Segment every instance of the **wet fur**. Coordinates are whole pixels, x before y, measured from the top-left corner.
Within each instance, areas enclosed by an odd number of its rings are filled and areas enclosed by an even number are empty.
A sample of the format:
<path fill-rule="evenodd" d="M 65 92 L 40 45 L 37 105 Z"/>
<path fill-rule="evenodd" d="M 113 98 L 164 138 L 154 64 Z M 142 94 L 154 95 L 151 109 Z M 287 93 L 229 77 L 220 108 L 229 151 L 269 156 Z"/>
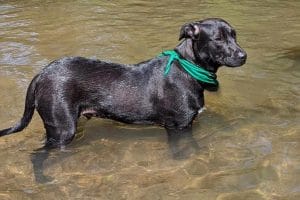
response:
<path fill-rule="evenodd" d="M 10 128 L 0 131 L 0 136 L 6 135 L 20 131 L 28 125 L 36 108 L 43 121 L 46 130 L 47 146 L 61 146 L 70 142 L 75 134 L 79 116 L 106 118 L 132 124 L 158 124 L 168 129 L 180 130 L 190 127 L 199 110 L 204 106 L 204 98 L 203 93 L 204 89 L 210 89 L 209 86 L 197 81 L 187 74 L 177 62 L 173 62 L 170 73 L 166 76 L 162 75 L 169 57 L 156 57 L 150 60 L 134 65 L 117 64 L 79 57 L 67 57 L 52 62 L 33 78 L 27 92 L 24 114 L 20 122 Z M 214 73 L 223 65 L 234 67 L 243 65 L 246 60 L 246 54 L 236 42 L 234 29 L 226 22 L 220 19 L 208 19 L 183 25 L 180 32 L 180 39 L 184 39 L 175 49 L 182 57 L 195 63 Z"/>

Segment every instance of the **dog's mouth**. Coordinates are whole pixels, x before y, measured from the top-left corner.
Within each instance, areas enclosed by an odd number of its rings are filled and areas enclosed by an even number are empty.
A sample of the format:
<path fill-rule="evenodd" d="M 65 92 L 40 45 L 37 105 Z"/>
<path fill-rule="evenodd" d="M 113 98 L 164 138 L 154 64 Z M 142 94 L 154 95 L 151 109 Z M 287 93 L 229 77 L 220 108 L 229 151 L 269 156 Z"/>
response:
<path fill-rule="evenodd" d="M 245 64 L 246 62 L 246 58 L 236 58 L 228 57 L 224 59 L 224 65 L 230 67 L 239 67 Z"/>
<path fill-rule="evenodd" d="M 239 48 L 238 49 L 229 53 L 229 52 L 224 50 L 224 52 L 222 53 L 217 54 L 215 57 L 216 62 L 222 65 L 230 67 L 239 67 L 245 64 L 247 59 L 247 54 L 243 49 Z"/>

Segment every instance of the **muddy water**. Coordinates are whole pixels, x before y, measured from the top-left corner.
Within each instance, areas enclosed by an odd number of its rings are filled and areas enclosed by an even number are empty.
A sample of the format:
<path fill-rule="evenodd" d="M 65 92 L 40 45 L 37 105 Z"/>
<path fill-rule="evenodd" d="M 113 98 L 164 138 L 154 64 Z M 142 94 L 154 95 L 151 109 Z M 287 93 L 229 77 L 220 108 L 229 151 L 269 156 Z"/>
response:
<path fill-rule="evenodd" d="M 218 72 L 221 89 L 216 93 L 206 93 L 206 110 L 195 120 L 193 133 L 194 141 L 186 140 L 182 148 L 175 149 L 181 156 L 174 156 L 164 130 L 158 127 L 130 126 L 106 120 L 94 119 L 87 122 L 82 118 L 76 139 L 63 151 L 53 150 L 41 167 L 44 176 L 49 178 L 47 183 L 39 183 L 35 180 L 33 165 L 39 163 L 38 149 L 43 146 L 44 132 L 42 123 L 37 113 L 27 129 L 20 133 L 0 138 L 0 199 L 198 199 L 234 200 L 239 199 L 300 199 L 300 90 L 299 86 L 300 80 L 300 5 L 299 1 L 250 1 L 246 2 L 228 1 L 191 1 L 187 3 L 180 1 L 122 1 L 118 2 L 110 1 L 27 1 L 0 1 L 0 128 L 5 128 L 13 124 L 22 114 L 26 89 L 30 80 L 41 68 L 54 59 L 70 55 L 76 55 L 126 63 L 133 63 L 153 57 L 163 50 L 173 48 L 177 43 L 179 28 L 183 23 L 208 17 L 222 17 L 231 23 L 237 30 L 240 43 L 248 53 L 248 63 L 242 67 L 233 69 L 223 68 Z M 198 151 L 191 147 L 195 141 L 199 147 Z"/>

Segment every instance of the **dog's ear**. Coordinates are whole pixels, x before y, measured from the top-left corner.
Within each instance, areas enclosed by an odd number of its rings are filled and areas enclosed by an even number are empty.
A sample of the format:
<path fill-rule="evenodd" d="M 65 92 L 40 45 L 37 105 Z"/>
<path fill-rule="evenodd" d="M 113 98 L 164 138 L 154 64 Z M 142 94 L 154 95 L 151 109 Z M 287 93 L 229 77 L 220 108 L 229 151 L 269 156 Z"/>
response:
<path fill-rule="evenodd" d="M 199 38 L 200 32 L 200 28 L 198 24 L 194 23 L 187 23 L 189 24 L 184 24 L 181 28 L 180 32 L 179 39 L 180 40 L 184 38 L 190 38 L 194 40 L 198 40 Z"/>

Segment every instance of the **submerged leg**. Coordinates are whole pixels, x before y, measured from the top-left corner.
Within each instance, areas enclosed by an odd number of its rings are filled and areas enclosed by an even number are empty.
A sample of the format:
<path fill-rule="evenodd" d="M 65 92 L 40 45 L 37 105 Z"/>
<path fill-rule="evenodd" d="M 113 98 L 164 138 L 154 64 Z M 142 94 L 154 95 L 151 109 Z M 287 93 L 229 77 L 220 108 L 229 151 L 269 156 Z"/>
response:
<path fill-rule="evenodd" d="M 44 104 L 38 107 L 38 111 L 43 121 L 46 132 L 46 147 L 61 147 L 71 142 L 74 137 L 76 130 L 77 123 L 78 117 L 78 109 L 72 107 L 64 102 L 55 102 L 54 105 L 50 106 L 51 110 L 49 109 L 49 105 Z"/>
<path fill-rule="evenodd" d="M 31 156 L 31 160 L 33 165 L 33 169 L 36 181 L 39 183 L 44 183 L 51 182 L 53 178 L 44 175 L 44 164 L 45 160 L 49 157 L 50 152 L 56 148 L 64 149 L 65 145 L 71 142 L 75 135 L 78 115 L 75 110 L 72 111 L 56 107 L 53 112 L 50 113 L 47 109 L 42 109 L 44 108 L 39 106 L 38 111 L 40 115 L 43 120 L 46 131 L 46 139 L 45 146 L 36 150 Z"/>
<path fill-rule="evenodd" d="M 166 129 L 168 137 L 168 142 L 170 150 L 174 159 L 181 159 L 188 158 L 191 154 L 196 153 L 200 150 L 199 144 L 197 142 L 193 137 L 192 132 L 192 127 L 189 127 L 185 129 Z"/>
<path fill-rule="evenodd" d="M 33 171 L 34 177 L 37 183 L 41 183 L 42 184 L 47 183 L 51 183 L 54 179 L 55 181 L 55 177 L 51 176 L 48 176 L 44 174 L 45 169 L 50 166 L 57 162 L 61 162 L 63 159 L 68 157 L 72 155 L 73 153 L 71 149 L 65 150 L 65 148 L 60 149 L 56 148 L 52 148 L 45 145 L 45 146 L 36 150 L 35 149 L 33 153 L 31 153 L 31 160 L 33 167 Z M 51 158 L 51 162 L 47 162 L 47 165 L 45 165 L 45 161 L 50 158 L 49 157 Z"/>
<path fill-rule="evenodd" d="M 36 150 L 35 151 L 35 152 L 31 154 L 31 159 L 33 166 L 33 172 L 37 183 L 47 183 L 53 181 L 53 178 L 48 176 L 44 175 L 44 162 L 49 156 L 49 152 L 51 149 L 45 146 Z"/>

